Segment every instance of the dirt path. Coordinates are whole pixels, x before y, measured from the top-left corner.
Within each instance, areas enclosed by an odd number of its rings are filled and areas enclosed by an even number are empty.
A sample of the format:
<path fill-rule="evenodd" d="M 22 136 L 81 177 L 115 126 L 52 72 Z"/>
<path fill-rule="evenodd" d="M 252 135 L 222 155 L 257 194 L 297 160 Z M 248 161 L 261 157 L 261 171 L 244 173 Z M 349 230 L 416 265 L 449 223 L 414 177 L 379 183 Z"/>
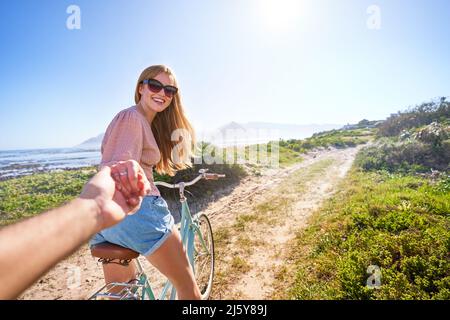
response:
<path fill-rule="evenodd" d="M 331 195 L 337 182 L 342 178 L 350 167 L 358 148 L 338 150 L 334 149 L 312 152 L 305 156 L 303 161 L 287 168 L 277 168 L 267 169 L 259 175 L 251 175 L 245 178 L 233 190 L 207 206 L 203 210 L 211 219 L 218 243 L 217 273 L 212 295 L 212 299 L 230 299 L 237 298 L 258 299 L 271 298 L 272 283 L 276 273 L 283 265 L 286 246 L 294 236 L 294 230 L 303 227 L 312 211 Z M 90 254 L 87 245 L 83 245 L 76 253 L 60 263 L 21 296 L 20 299 L 84 299 L 104 283 L 101 266 Z M 235 229 L 236 222 L 241 215 L 254 217 L 255 207 L 262 204 L 279 191 L 281 182 L 290 180 L 293 175 L 299 175 L 299 173 L 309 179 L 303 179 L 301 189 L 289 193 L 289 210 L 285 210 L 283 219 L 275 212 L 269 210 L 265 213 L 276 219 L 267 218 L 262 224 L 259 216 L 245 225 L 245 229 L 229 234 L 224 241 L 220 241 L 220 233 Z M 152 276 L 157 293 L 160 287 L 162 278 L 158 271 L 140 257 L 144 267 Z M 236 266 L 236 258 L 241 253 L 249 267 Z M 228 271 L 233 271 L 233 276 L 227 276 Z M 250 252 L 246 246 L 251 246 Z"/>
<path fill-rule="evenodd" d="M 286 272 L 289 268 L 289 258 L 287 254 L 290 242 L 295 238 L 295 232 L 306 225 L 308 217 L 320 206 L 322 202 L 333 194 L 336 185 L 345 175 L 351 166 L 357 151 L 361 148 L 328 151 L 321 152 L 290 168 L 283 170 L 266 172 L 262 178 L 263 182 L 237 192 L 242 194 L 233 206 L 232 199 L 238 195 L 232 193 L 229 200 L 223 199 L 224 203 L 232 203 L 217 210 L 221 215 L 213 216 L 213 225 L 222 227 L 222 233 L 227 235 L 224 244 L 219 244 L 218 253 L 217 274 L 213 299 L 273 299 L 274 282 L 280 272 Z M 247 221 L 242 229 L 242 221 Z M 296 183 L 296 187 L 288 185 Z M 242 216 L 236 220 L 232 218 Z"/>

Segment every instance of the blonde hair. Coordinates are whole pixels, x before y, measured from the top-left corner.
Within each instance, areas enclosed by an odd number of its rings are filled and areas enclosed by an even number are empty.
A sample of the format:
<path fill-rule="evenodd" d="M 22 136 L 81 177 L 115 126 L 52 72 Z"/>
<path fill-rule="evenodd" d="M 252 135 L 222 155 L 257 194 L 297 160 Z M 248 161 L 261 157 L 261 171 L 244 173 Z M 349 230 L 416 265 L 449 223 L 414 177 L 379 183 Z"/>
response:
<path fill-rule="evenodd" d="M 156 171 L 160 174 L 167 174 L 174 177 L 176 171 L 192 167 L 191 157 L 195 152 L 196 141 L 195 132 L 192 126 L 185 115 L 181 99 L 179 89 L 178 92 L 174 95 L 170 104 L 164 111 L 157 113 L 151 124 L 151 128 L 160 151 L 161 155 L 161 159 L 156 165 Z M 174 85 L 178 87 L 175 75 L 167 66 L 161 65 L 155 65 L 147 68 L 141 73 L 136 86 L 135 95 L 135 101 L 137 105 L 141 101 L 141 96 L 139 92 L 139 88 L 143 80 L 153 78 L 163 72 L 173 77 Z M 189 134 L 190 141 L 182 136 L 180 141 L 172 141 L 171 138 L 173 132 L 178 129 L 183 129 L 184 134 Z M 172 150 L 174 150 L 175 144 L 178 151 L 177 160 L 172 159 Z"/>

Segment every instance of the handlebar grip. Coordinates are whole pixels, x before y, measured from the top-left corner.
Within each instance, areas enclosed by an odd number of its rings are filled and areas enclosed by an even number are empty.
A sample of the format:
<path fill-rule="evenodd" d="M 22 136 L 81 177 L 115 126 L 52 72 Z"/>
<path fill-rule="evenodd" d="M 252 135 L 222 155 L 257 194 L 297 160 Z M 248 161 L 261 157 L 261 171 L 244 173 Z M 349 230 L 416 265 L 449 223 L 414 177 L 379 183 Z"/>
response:
<path fill-rule="evenodd" d="M 206 173 L 205 176 L 206 179 L 209 180 L 219 180 L 217 179 L 221 178 L 225 177 L 225 174 L 220 174 L 210 173 Z"/>

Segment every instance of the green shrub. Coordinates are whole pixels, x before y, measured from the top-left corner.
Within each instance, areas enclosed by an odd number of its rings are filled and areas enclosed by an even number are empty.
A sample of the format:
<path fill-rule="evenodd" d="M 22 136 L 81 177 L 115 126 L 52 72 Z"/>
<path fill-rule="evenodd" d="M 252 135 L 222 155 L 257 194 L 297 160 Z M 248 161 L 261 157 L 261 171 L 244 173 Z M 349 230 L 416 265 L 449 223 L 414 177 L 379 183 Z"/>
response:
<path fill-rule="evenodd" d="M 449 169 L 450 157 L 450 149 L 445 147 L 437 148 L 434 146 L 414 139 L 400 140 L 393 138 L 381 138 L 373 145 L 363 149 L 357 156 L 355 160 L 356 164 L 366 171 L 383 170 L 391 172 L 409 173 L 422 172 L 430 172 L 431 169 L 444 171 Z"/>
<path fill-rule="evenodd" d="M 432 122 L 431 124 L 421 128 L 416 131 L 413 135 L 414 139 L 418 140 L 427 144 L 429 144 L 434 148 L 438 148 L 442 147 L 443 142 L 449 138 L 450 134 L 450 126 L 443 125 L 436 122 Z"/>
<path fill-rule="evenodd" d="M 400 111 L 397 113 L 390 116 L 379 126 L 377 135 L 381 137 L 392 136 L 398 136 L 403 130 L 422 126 L 435 122 L 446 123 L 450 118 L 450 104 L 445 96 L 436 101 L 425 102 L 420 105 L 410 108 L 406 111 Z"/>
<path fill-rule="evenodd" d="M 448 299 L 450 295 L 450 202 L 445 191 L 448 185 L 448 176 L 436 182 L 423 177 L 402 175 L 385 172 L 363 172 L 354 167 L 342 190 L 325 204 L 323 208 L 315 214 L 311 225 L 303 232 L 299 234 L 297 248 L 311 248 L 307 256 L 300 256 L 296 262 L 297 268 L 295 285 L 290 290 L 290 298 L 339 299 Z M 377 266 L 381 272 L 380 286 L 374 289 L 367 285 L 370 274 L 367 273 L 369 266 Z M 326 278 L 323 278 L 324 268 L 328 268 Z"/>

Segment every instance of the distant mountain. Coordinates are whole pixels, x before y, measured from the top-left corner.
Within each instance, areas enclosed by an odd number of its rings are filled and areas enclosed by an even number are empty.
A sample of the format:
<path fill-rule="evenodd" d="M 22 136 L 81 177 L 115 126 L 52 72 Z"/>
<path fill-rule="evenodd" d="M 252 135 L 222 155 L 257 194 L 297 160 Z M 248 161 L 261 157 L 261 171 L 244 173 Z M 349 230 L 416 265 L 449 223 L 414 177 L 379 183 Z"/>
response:
<path fill-rule="evenodd" d="M 301 139 L 309 137 L 318 132 L 342 128 L 343 124 L 284 124 L 264 122 L 256 122 L 238 123 L 233 121 L 222 126 L 215 130 L 197 132 L 197 137 L 198 141 L 207 141 L 215 144 L 219 146 L 234 144 L 260 143 L 280 139 Z M 76 148 L 87 149 L 100 149 L 104 133 L 89 139 L 74 147 Z M 237 137 L 229 136 L 230 133 L 239 135 Z"/>
<path fill-rule="evenodd" d="M 78 145 L 74 146 L 74 148 L 85 149 L 99 149 L 101 148 L 101 144 L 103 139 L 104 133 L 102 133 L 95 137 L 89 139 L 85 141 Z"/>

